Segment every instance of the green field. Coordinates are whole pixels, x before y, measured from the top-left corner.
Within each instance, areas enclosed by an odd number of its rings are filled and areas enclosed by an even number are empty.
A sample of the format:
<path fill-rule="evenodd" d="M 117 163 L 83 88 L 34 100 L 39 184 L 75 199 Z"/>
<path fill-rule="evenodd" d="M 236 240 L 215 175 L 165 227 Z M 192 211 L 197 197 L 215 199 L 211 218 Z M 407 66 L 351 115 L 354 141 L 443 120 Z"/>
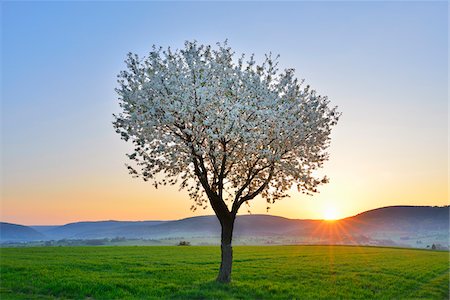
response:
<path fill-rule="evenodd" d="M 290 299 L 347 299 L 351 298 L 404 299 L 418 298 L 449 299 L 449 252 L 388 248 L 333 246 L 244 246 L 234 247 L 233 279 L 229 286 L 213 282 L 219 267 L 219 247 L 191 247 L 161 246 L 145 247 L 141 246 L 125 247 L 61 247 L 1 248 L 1 299 L 36 299 L 59 298 L 81 299 L 146 298 L 248 298 L 269 299 L 273 298 Z"/>

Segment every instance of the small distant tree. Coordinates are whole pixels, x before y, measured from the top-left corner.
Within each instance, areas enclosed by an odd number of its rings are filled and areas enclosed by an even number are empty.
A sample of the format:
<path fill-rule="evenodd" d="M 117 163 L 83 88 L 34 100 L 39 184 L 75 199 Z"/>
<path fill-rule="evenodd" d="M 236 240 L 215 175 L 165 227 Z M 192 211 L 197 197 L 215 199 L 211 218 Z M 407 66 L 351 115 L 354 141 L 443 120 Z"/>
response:
<path fill-rule="evenodd" d="M 294 185 L 302 192 L 310 194 L 317 191 L 318 184 L 327 183 L 327 177 L 319 178 L 313 174 L 329 158 L 326 149 L 329 145 L 331 129 L 337 122 L 340 114 L 335 107 L 330 107 L 328 98 L 319 95 L 294 77 L 294 69 L 289 69 L 279 72 L 277 68 L 277 59 L 268 54 L 262 64 L 257 65 L 252 54 L 246 61 L 244 54 L 236 59 L 226 42 L 215 48 L 187 41 L 183 50 L 175 51 L 154 47 L 147 57 L 142 59 L 130 53 L 125 61 L 127 68 L 120 73 L 118 93 L 122 112 L 115 116 L 114 127 L 123 139 L 132 142 L 136 148 L 127 156 L 136 163 L 127 166 L 131 175 L 152 181 L 155 186 L 179 183 L 181 189 L 186 189 L 194 203 L 192 209 L 210 204 L 221 225 L 221 264 L 217 281 L 229 282 L 231 278 L 232 258 L 232 234 L 236 215 L 241 206 L 259 195 L 266 200 L 268 204 L 287 196 L 288 190 Z"/>

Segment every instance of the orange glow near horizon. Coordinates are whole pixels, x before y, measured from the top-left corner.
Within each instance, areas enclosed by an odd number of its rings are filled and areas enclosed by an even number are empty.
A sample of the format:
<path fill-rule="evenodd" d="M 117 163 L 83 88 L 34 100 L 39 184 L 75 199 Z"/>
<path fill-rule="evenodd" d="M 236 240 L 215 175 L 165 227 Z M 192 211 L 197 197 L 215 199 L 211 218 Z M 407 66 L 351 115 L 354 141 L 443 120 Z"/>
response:
<path fill-rule="evenodd" d="M 121 164 L 117 163 L 117 168 L 110 177 L 100 176 L 94 172 L 91 176 L 82 176 L 71 181 L 63 176 L 39 179 L 22 186 L 9 185 L 2 191 L 1 216 L 0 221 L 26 225 L 60 225 L 72 222 L 108 220 L 174 220 L 188 217 L 214 214 L 211 208 L 204 209 L 200 208 L 193 212 L 189 209 L 192 203 L 185 191 L 178 191 L 178 187 L 163 187 L 156 189 L 150 184 L 139 180 L 130 178 Z M 319 194 L 312 196 L 303 195 L 292 189 L 290 198 L 283 199 L 270 206 L 267 213 L 265 200 L 257 198 L 250 204 L 250 213 L 255 214 L 269 214 L 294 219 L 320 219 L 335 220 L 355 215 L 368 210 L 386 206 L 399 205 L 447 205 L 446 181 L 423 184 L 410 184 L 400 181 L 388 188 L 375 191 L 371 188 L 375 181 L 369 182 L 369 178 L 365 179 L 348 177 L 344 179 L 339 170 L 330 168 L 329 173 L 334 180 L 329 184 L 322 186 Z M 247 214 L 247 208 L 243 206 L 238 214 Z M 53 182 L 51 186 L 44 181 Z M 378 185 L 383 185 L 379 180 Z"/>
<path fill-rule="evenodd" d="M 323 215 L 323 219 L 329 221 L 333 221 L 339 219 L 339 212 L 337 208 L 332 204 L 326 204 L 328 205 L 324 208 Z"/>
<path fill-rule="evenodd" d="M 156 189 L 150 184 L 138 179 L 131 178 L 123 166 L 123 154 L 127 151 L 122 148 L 115 151 L 112 158 L 105 157 L 105 165 L 95 165 L 77 173 L 67 174 L 51 173 L 45 170 L 36 173 L 36 176 L 4 178 L 0 211 L 0 221 L 26 225 L 61 225 L 71 222 L 109 220 L 172 220 L 195 216 L 215 214 L 211 208 L 204 209 L 200 208 L 193 212 L 189 209 L 192 204 L 186 191 L 179 191 L 177 187 L 164 186 Z M 421 173 L 411 173 L 401 176 L 404 172 L 400 169 L 388 177 L 378 172 L 358 169 L 359 164 L 343 164 L 350 159 L 343 152 L 332 149 L 333 156 L 323 171 L 332 179 L 330 183 L 320 187 L 320 193 L 310 196 L 299 193 L 294 188 L 290 192 L 291 197 L 273 203 L 267 213 L 265 201 L 257 196 L 250 204 L 250 213 L 255 214 L 269 214 L 294 219 L 339 219 L 355 215 L 368 210 L 393 205 L 422 205 L 439 206 L 448 205 L 446 171 L 445 165 L 429 164 L 437 168 L 422 168 Z M 248 214 L 246 207 L 241 207 L 239 214 Z M 374 175 L 363 175 L 367 172 Z M 395 176 L 397 181 L 390 180 Z"/>

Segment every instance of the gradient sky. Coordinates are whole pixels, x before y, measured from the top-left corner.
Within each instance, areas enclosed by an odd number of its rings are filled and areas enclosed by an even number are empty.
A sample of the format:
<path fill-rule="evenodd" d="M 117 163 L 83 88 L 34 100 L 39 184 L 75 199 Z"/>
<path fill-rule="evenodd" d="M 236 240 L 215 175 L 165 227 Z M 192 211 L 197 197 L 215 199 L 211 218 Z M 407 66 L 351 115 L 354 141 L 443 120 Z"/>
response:
<path fill-rule="evenodd" d="M 130 177 L 124 165 L 129 147 L 112 129 L 112 113 L 119 111 L 115 89 L 117 73 L 125 67 L 123 62 L 127 51 L 145 55 L 153 44 L 181 48 L 185 40 L 195 39 L 202 43 L 213 44 L 228 38 L 230 46 L 238 53 L 255 53 L 257 58 L 270 51 L 281 54 L 280 67 L 295 67 L 297 76 L 338 105 L 343 115 L 332 136 L 331 159 L 322 171 L 331 178 L 331 183 L 320 188 L 321 193 L 311 197 L 292 191 L 291 197 L 272 206 L 270 213 L 291 218 L 323 218 L 326 210 L 336 210 L 338 217 L 346 217 L 366 210 L 389 205 L 448 205 L 448 97 L 448 3 L 444 2 L 246 2 L 182 2 L 1 2 L 2 21 L 1 194 L 1 221 L 23 224 L 61 224 L 74 221 L 115 219 L 123 220 L 173 219 L 213 213 L 210 209 L 190 212 L 191 202 L 185 192 L 179 192 L 177 187 L 166 187 L 155 190 L 152 185 Z M 251 213 L 266 213 L 264 200 L 256 198 L 251 207 Z"/>

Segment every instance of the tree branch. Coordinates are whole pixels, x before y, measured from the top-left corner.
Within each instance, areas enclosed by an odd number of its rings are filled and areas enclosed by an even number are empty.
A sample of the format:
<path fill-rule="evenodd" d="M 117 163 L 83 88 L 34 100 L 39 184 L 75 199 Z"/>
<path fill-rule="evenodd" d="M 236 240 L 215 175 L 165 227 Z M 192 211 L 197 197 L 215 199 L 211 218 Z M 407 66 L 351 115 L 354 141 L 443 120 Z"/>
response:
<path fill-rule="evenodd" d="M 246 201 L 248 201 L 254 198 L 266 188 L 270 181 L 273 175 L 274 168 L 274 164 L 272 161 L 272 163 L 256 170 L 255 171 L 252 175 L 248 177 L 247 181 L 244 184 L 238 191 L 236 194 L 235 200 L 234 200 L 231 213 L 236 214 L 241 205 Z M 269 166 L 270 168 L 269 175 L 268 177 L 260 187 L 254 192 L 243 197 L 241 197 L 244 190 L 250 185 L 252 180 L 255 178 L 258 173 L 268 168 Z"/>
<path fill-rule="evenodd" d="M 240 203 L 241 204 L 246 201 L 250 200 L 254 198 L 265 189 L 268 185 L 273 175 L 273 171 L 274 169 L 273 164 L 270 170 L 268 178 L 264 181 L 264 182 L 256 191 L 241 198 Z"/>
<path fill-rule="evenodd" d="M 220 142 L 222 143 L 223 151 L 223 155 L 221 164 L 220 171 L 218 178 L 218 192 L 220 199 L 223 199 L 223 189 L 224 185 L 223 184 L 225 168 L 227 158 L 226 145 L 225 139 Z"/>

